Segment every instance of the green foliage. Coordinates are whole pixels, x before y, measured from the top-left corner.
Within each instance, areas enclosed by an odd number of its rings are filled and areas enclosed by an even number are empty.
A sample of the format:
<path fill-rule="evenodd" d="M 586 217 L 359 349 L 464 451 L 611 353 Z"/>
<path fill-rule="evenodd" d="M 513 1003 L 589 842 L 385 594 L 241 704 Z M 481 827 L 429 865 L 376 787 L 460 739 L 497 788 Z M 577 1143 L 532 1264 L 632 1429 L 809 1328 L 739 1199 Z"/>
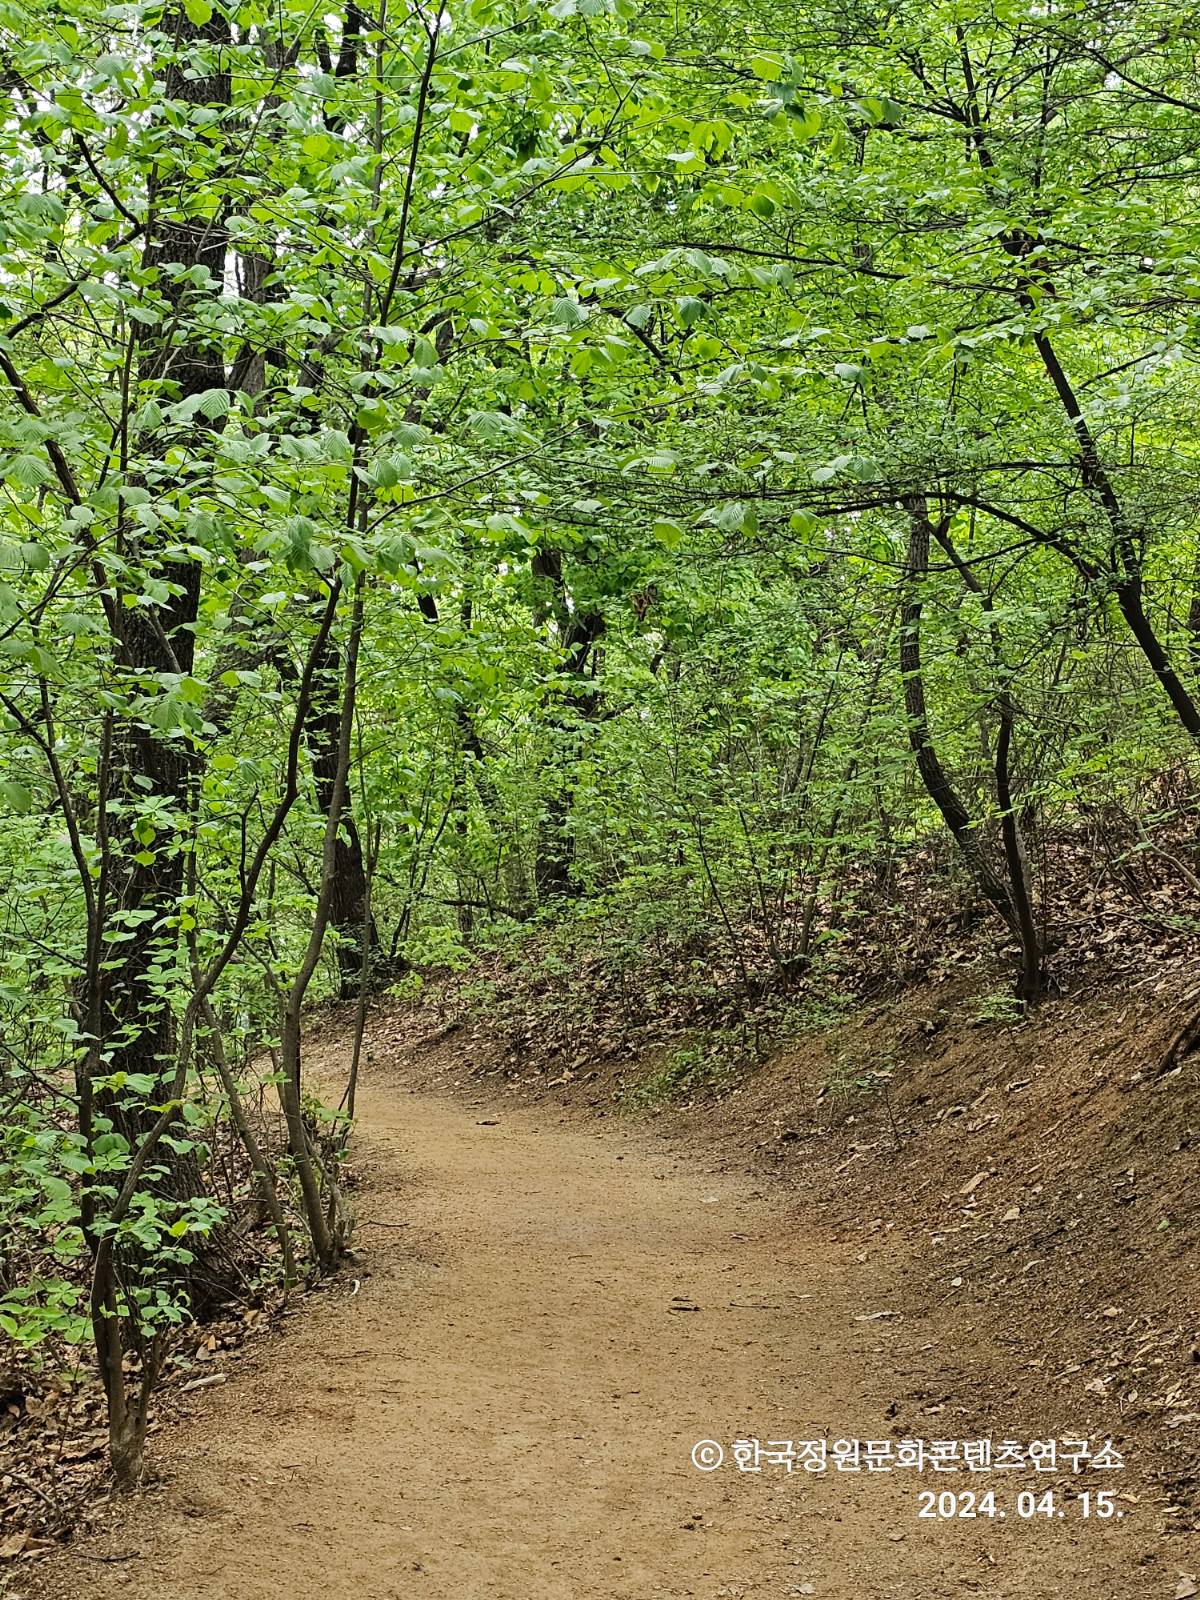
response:
<path fill-rule="evenodd" d="M 623 1106 L 635 1110 L 654 1110 L 676 1101 L 719 1090 L 734 1078 L 746 1056 L 735 1037 L 717 1033 L 678 1048 L 666 1056 L 660 1063 L 623 1089 L 621 1098 Z"/>
<path fill-rule="evenodd" d="M 499 952 L 548 996 L 632 995 L 646 971 L 668 1034 L 693 1004 L 751 1020 L 807 982 L 817 1006 L 914 860 L 989 914 L 1031 1004 L 1045 984 L 1055 839 L 1083 840 L 1106 873 L 1164 867 L 1191 894 L 1195 865 L 1158 842 L 1193 808 L 1197 702 L 1196 222 L 1193 33 L 1180 9 L 923 4 L 639 8 L 625 0 L 487 0 L 348 23 L 287 0 L 274 10 L 68 1 L 0 8 L 5 114 L 0 121 L 0 1078 L 0 1290 L 11 1338 L 78 1336 L 79 1287 L 96 1263 L 112 1277 L 107 1315 L 135 1345 L 188 1314 L 192 1257 L 227 1220 L 211 1152 L 237 1101 L 228 1084 L 264 1046 L 296 1047 L 286 1020 L 307 993 L 351 995 L 363 969 L 380 988 Z M 271 1075 L 289 1114 L 284 1200 L 302 1199 L 319 1263 L 334 1176 L 306 1155 L 299 1061 Z M 727 1057 L 682 1054 L 644 1090 L 650 1098 L 718 1083 Z M 1191 901 L 1162 914 L 1172 930 L 1196 925 Z"/>
<path fill-rule="evenodd" d="M 973 1019 L 977 1024 L 1001 1023 L 1011 1025 L 1019 1022 L 1022 1017 L 1022 1010 L 1019 1004 L 1009 992 L 994 992 L 980 996 L 973 1010 Z"/>

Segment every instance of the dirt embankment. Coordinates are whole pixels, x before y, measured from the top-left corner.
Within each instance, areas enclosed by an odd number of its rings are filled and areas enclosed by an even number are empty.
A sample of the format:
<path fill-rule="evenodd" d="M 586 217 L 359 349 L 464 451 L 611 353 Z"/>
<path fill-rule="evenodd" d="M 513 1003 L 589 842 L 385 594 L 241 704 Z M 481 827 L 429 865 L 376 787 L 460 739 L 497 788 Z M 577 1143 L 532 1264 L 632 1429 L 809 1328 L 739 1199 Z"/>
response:
<path fill-rule="evenodd" d="M 689 1457 L 696 1441 L 793 1440 L 875 1439 L 889 1452 L 904 1438 L 973 1439 L 977 1412 L 955 1399 L 961 1334 L 907 1299 L 910 1245 L 883 1221 L 866 1240 L 799 1192 L 748 1173 L 735 1148 L 701 1150 L 678 1128 L 580 1119 L 549 1105 L 517 1106 L 500 1081 L 473 1081 L 467 1052 L 423 1060 L 418 1075 L 462 1079 L 455 1092 L 412 1092 L 409 1063 L 386 1061 L 379 1035 L 363 1089 L 361 1246 L 349 1293 L 319 1297 L 158 1444 L 163 1483 L 58 1558 L 16 1575 L 12 1595 L 98 1600 L 276 1600 L 318 1592 L 332 1600 L 644 1600 L 648 1597 L 851 1600 L 1049 1600 L 1185 1593 L 1189 1541 L 1164 1534 L 1161 1501 L 1135 1461 L 1123 1473 L 933 1475 L 912 1470 L 812 1472 L 767 1459 L 759 1471 L 697 1471 Z M 994 1489 L 999 1515 L 944 1519 L 918 1515 L 930 1490 L 978 1495 Z M 1059 1514 L 1021 1516 L 1018 1495 L 1032 1485 L 1040 1496 L 1053 1484 Z M 1084 1518 L 1080 1488 L 1116 1492 L 1112 1519 Z M 1021 1436 L 1016 1414 L 1005 1416 L 1004 1437 Z"/>
<path fill-rule="evenodd" d="M 1154 1076 L 1173 1022 L 1153 994 L 1063 1002 L 1020 1025 L 983 1021 L 971 991 L 936 984 L 799 1038 L 760 1069 L 655 1115 L 624 1110 L 663 1063 L 643 1057 L 545 1065 L 478 1023 L 382 1009 L 372 1023 L 361 1104 L 358 1255 L 334 1293 L 315 1297 L 157 1440 L 161 1484 L 58 1557 L 10 1570 L 9 1597 L 67 1600 L 267 1600 L 319 1590 L 333 1600 L 619 1600 L 663 1596 L 901 1600 L 1184 1597 L 1200 1593 L 1194 1495 L 1200 1370 L 1195 1357 L 1196 1056 Z M 732 1464 L 734 1440 L 871 1440 L 887 1454 L 906 1441 L 1112 1439 L 1127 1464 L 1120 1472 L 1013 1473 L 811 1472 L 767 1458 L 757 1473 Z M 920 1517 L 928 1493 L 995 1496 L 996 1515 Z M 726 1447 L 724 1466 L 699 1473 L 689 1454 L 702 1437 Z M 1112 1493 L 1111 1518 L 1085 1517 L 1082 1491 Z M 1023 1516 L 1019 1494 L 1050 1489 L 1051 1510 Z M 339 1071 L 347 1053 L 335 1030 L 321 1046 Z"/>
<path fill-rule="evenodd" d="M 763 1178 L 811 1225 L 870 1264 L 885 1256 L 898 1267 L 896 1314 L 935 1322 L 944 1354 L 938 1377 L 904 1397 L 914 1416 L 959 1418 L 980 1428 L 1102 1432 L 1123 1440 L 1153 1483 L 1164 1526 L 1185 1531 L 1200 1525 L 1200 1296 L 1196 1275 L 1200 1190 L 1200 1054 L 1187 1054 L 1162 1074 L 1164 1054 L 1192 1006 L 1182 974 L 1159 971 L 1150 985 L 1092 989 L 1049 1004 L 1026 1021 L 991 1020 L 977 976 L 916 986 L 803 1033 L 761 1067 L 641 1117 L 657 1132 Z M 370 1046 L 381 1063 L 403 1054 L 432 1086 L 478 1082 L 509 1098 L 558 1105 L 573 1115 L 626 1121 L 643 1085 L 662 1079 L 662 1056 L 610 1053 L 567 1066 L 495 1037 L 487 1022 L 398 1013 L 378 1018 Z"/>

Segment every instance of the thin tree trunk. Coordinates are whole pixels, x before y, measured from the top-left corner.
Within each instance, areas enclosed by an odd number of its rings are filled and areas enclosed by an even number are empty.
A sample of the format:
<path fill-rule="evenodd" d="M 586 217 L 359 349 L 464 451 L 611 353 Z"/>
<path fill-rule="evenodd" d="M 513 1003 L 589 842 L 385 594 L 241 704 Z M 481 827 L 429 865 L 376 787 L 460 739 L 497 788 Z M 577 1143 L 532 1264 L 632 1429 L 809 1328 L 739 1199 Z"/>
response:
<path fill-rule="evenodd" d="M 202 1002 L 199 1015 L 208 1029 L 213 1061 L 230 1109 L 230 1114 L 236 1131 L 250 1162 L 263 1203 L 279 1240 L 284 1271 L 284 1289 L 291 1289 L 297 1281 L 297 1270 L 290 1229 L 280 1198 L 274 1165 L 262 1150 L 253 1132 L 225 1051 L 219 1022 L 207 997 Z"/>
<path fill-rule="evenodd" d="M 1138 537 L 1100 453 L 1098 444 L 1048 332 L 1042 329 L 1034 332 L 1032 341 L 1076 439 L 1083 487 L 1107 519 L 1113 543 L 1110 571 L 1115 580 L 1114 592 L 1120 611 L 1134 639 L 1189 737 L 1200 745 L 1200 709 L 1180 679 L 1144 608 L 1141 556 Z M 976 157 L 986 183 L 991 186 L 996 170 L 964 30 L 956 28 L 965 87 L 967 120 Z M 1035 290 L 1052 289 L 1053 285 L 1036 279 L 1029 269 L 1029 255 L 1039 242 L 1034 233 L 1018 226 L 1001 237 L 1008 256 L 1022 265 L 1016 286 L 1027 309 L 1036 313 Z M 1079 555 L 1071 557 L 1085 574 L 1090 564 Z M 1045 540 L 1054 547 L 1061 548 L 1057 540 Z"/>
<path fill-rule="evenodd" d="M 339 824 L 334 843 L 334 866 L 330 892 L 329 923 L 335 935 L 340 1000 L 354 997 L 364 962 L 371 972 L 378 964 L 380 937 L 369 903 L 369 878 L 360 834 L 350 809 L 348 793 L 343 789 L 338 806 Z M 318 697 L 305 732 L 318 804 L 327 819 L 332 813 L 339 784 L 342 666 L 335 641 L 330 638 L 318 681 Z"/>
<path fill-rule="evenodd" d="M 977 579 L 969 561 L 962 559 L 944 523 L 933 526 L 934 535 L 956 568 L 965 586 L 978 598 L 987 620 L 994 670 L 1000 681 L 996 698 L 999 723 L 993 765 L 1003 844 L 1016 928 L 1022 953 L 1018 995 L 1024 1005 L 1034 1006 L 1040 998 L 1045 979 L 1043 942 L 1039 935 L 1030 892 L 1028 866 L 1011 780 L 1011 748 L 1016 712 L 1004 656 L 1000 627 L 990 596 Z"/>
<path fill-rule="evenodd" d="M 915 495 L 906 501 L 910 530 L 899 638 L 899 663 L 903 681 L 910 742 L 922 782 L 946 824 L 977 887 L 1015 934 L 1018 930 L 1017 919 L 1009 891 L 985 856 L 977 827 L 944 770 L 934 747 L 927 713 L 921 657 L 922 584 L 927 574 L 932 527 L 924 497 Z"/>
<path fill-rule="evenodd" d="M 375 868 L 378 862 L 382 825 L 376 822 L 370 841 L 366 889 L 363 908 L 364 924 L 361 943 L 362 959 L 356 1005 L 351 1062 L 343 1101 L 349 1121 L 354 1119 L 357 1088 L 371 988 L 371 966 L 367 930 L 372 914 L 371 907 Z"/>
<path fill-rule="evenodd" d="M 285 1003 L 281 1043 L 282 1069 L 279 1091 L 315 1256 L 320 1268 L 330 1268 L 343 1243 L 330 1227 L 322 1207 L 319 1181 L 302 1112 L 301 1094 L 302 1042 L 302 1007 L 308 987 L 316 968 L 331 917 L 337 861 L 337 843 L 348 774 L 357 683 L 357 666 L 363 619 L 364 578 L 360 573 L 355 586 L 340 708 L 337 766 L 333 778 L 326 823 L 321 881 L 308 944 Z"/>
<path fill-rule="evenodd" d="M 595 680 L 596 648 L 605 631 L 605 620 L 599 611 L 577 611 L 569 605 L 560 549 L 548 548 L 537 553 L 532 564 L 532 576 L 546 585 L 546 599 L 535 608 L 535 619 L 542 623 L 552 619 L 557 627 L 562 654 L 556 675 L 563 688 L 563 712 L 551 714 L 547 721 L 557 735 L 557 787 L 548 795 L 537 832 L 534 878 L 537 895 L 541 900 L 566 898 L 572 891 L 575 842 L 570 826 L 579 740 L 578 724 L 598 719 L 602 696 Z"/>

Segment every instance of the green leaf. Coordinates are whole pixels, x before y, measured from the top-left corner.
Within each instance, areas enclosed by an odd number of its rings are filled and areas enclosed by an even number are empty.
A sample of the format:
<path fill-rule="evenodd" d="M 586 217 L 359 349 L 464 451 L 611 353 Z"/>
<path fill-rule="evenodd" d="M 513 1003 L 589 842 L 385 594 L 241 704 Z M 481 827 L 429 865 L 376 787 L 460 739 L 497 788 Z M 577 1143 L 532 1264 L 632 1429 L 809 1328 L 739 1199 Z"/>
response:
<path fill-rule="evenodd" d="M 24 784 L 11 780 L 0 780 L 0 802 L 10 810 L 23 815 L 30 811 L 33 803 L 32 793 Z"/>
<path fill-rule="evenodd" d="M 40 457 L 30 454 L 23 454 L 12 459 L 5 465 L 3 475 L 6 480 L 22 488 L 37 488 L 54 481 L 54 474 L 48 463 Z"/>
<path fill-rule="evenodd" d="M 752 73 L 761 80 L 772 83 L 778 82 L 782 78 L 784 71 L 784 60 L 780 55 L 757 54 L 750 58 L 748 64 Z"/>
<path fill-rule="evenodd" d="M 551 304 L 551 318 L 555 325 L 567 329 L 579 327 L 587 320 L 588 310 L 577 301 L 567 296 L 561 296 L 554 299 Z"/>
<path fill-rule="evenodd" d="M 224 417 L 229 413 L 232 404 L 230 392 L 223 388 L 214 388 L 205 392 L 197 408 L 200 413 L 207 418 L 214 420 Z"/>

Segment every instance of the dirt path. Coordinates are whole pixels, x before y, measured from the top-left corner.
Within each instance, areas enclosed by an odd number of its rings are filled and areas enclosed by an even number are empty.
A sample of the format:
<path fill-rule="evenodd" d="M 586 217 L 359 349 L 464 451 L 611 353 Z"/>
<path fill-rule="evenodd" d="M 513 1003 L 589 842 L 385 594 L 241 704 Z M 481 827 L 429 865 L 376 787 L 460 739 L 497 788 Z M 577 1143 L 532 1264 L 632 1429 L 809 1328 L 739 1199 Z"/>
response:
<path fill-rule="evenodd" d="M 105 1535 L 62 1558 L 47 1592 L 138 1600 L 600 1600 L 662 1596 L 928 1600 L 969 1595 L 1120 1600 L 1135 1593 L 1174 1595 L 1178 1577 L 1155 1559 L 1152 1521 L 1130 1502 L 1122 1525 L 1079 1524 L 1076 1508 L 1050 1526 L 1017 1520 L 1012 1504 L 1027 1475 L 996 1476 L 1008 1521 L 918 1521 L 916 1474 L 696 1472 L 688 1454 L 697 1439 L 890 1437 L 890 1405 L 929 1361 L 930 1329 L 865 1317 L 878 1310 L 887 1263 L 866 1270 L 852 1249 L 808 1237 L 780 1202 L 672 1152 L 645 1132 L 606 1122 L 597 1132 L 542 1114 L 420 1095 L 373 1083 L 364 1098 L 361 1292 L 324 1298 L 203 1402 L 195 1420 L 158 1445 L 166 1484 Z M 933 1486 L 965 1488 L 963 1476 Z"/>

